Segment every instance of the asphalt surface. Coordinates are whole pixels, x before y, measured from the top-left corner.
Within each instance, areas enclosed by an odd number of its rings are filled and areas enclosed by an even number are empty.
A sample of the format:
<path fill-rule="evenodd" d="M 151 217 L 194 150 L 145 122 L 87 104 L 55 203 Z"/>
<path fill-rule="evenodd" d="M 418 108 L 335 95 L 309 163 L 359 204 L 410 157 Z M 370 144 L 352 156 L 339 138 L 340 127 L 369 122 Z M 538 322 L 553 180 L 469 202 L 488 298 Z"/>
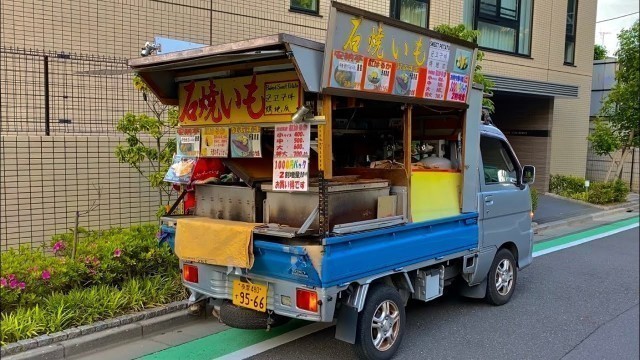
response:
<path fill-rule="evenodd" d="M 532 265 L 519 274 L 517 289 L 509 304 L 499 307 L 492 307 L 480 301 L 465 299 L 450 293 L 435 301 L 428 303 L 412 302 L 407 309 L 407 329 L 403 343 L 395 358 L 400 359 L 634 359 L 640 358 L 639 333 L 639 229 L 635 228 L 625 232 L 536 258 Z M 330 328 L 268 351 L 251 358 L 255 360 L 302 359 L 356 359 L 351 345 L 333 339 L 334 328 Z"/>
<path fill-rule="evenodd" d="M 538 207 L 535 212 L 533 220 L 539 224 L 542 224 L 565 219 L 572 217 L 591 214 L 601 211 L 599 208 L 554 197 L 541 194 L 539 194 Z"/>

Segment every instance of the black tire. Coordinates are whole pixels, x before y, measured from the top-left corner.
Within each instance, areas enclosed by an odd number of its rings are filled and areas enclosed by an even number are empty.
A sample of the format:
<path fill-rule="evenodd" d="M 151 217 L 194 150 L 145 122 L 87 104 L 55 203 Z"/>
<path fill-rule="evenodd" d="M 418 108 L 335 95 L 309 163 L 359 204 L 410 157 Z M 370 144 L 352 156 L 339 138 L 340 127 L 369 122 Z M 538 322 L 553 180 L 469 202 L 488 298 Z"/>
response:
<path fill-rule="evenodd" d="M 229 301 L 224 301 L 220 307 L 220 320 L 225 324 L 231 327 L 243 329 L 255 330 L 256 329 L 266 329 L 268 325 L 275 327 L 282 325 L 288 322 L 290 318 L 273 313 L 271 314 L 256 311 L 234 305 Z"/>
<path fill-rule="evenodd" d="M 491 305 L 499 306 L 509 302 L 515 290 L 518 272 L 517 265 L 513 255 L 508 249 L 501 249 L 495 256 L 489 272 L 487 276 L 487 289 L 485 299 Z M 508 264 L 510 270 L 505 269 L 505 264 Z M 506 276 L 507 273 L 511 273 L 511 277 Z"/>
<path fill-rule="evenodd" d="M 386 285 L 370 287 L 364 307 L 358 318 L 356 338 L 356 350 L 360 359 L 377 360 L 384 360 L 391 359 L 397 351 L 401 343 L 404 334 L 406 321 L 404 303 L 402 298 L 396 288 Z M 385 333 L 380 333 L 381 329 L 373 329 L 373 319 L 376 314 L 381 315 L 379 309 L 385 302 L 388 304 L 392 303 L 395 307 L 394 312 L 389 311 L 390 315 L 397 311 L 397 319 L 394 323 L 392 316 L 388 316 L 385 325 L 388 332 L 395 333 L 394 340 L 384 340 L 378 348 L 374 343 L 374 334 L 384 336 Z M 383 348 L 388 345 L 388 348 L 381 350 L 379 347 Z M 397 323 L 397 332 L 395 325 Z"/>

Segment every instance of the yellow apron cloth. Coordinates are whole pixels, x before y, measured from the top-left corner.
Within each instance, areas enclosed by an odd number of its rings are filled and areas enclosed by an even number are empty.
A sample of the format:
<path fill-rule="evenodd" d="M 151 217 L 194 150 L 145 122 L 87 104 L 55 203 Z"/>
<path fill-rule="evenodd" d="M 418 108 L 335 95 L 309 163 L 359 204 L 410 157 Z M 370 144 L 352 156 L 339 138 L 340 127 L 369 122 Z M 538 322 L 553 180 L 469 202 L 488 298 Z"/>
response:
<path fill-rule="evenodd" d="M 253 265 L 254 260 L 253 249 L 253 230 L 260 224 L 214 219 L 203 217 L 191 217 L 177 220 L 175 246 L 176 255 L 181 259 L 221 266 L 232 266 L 250 269 Z"/>

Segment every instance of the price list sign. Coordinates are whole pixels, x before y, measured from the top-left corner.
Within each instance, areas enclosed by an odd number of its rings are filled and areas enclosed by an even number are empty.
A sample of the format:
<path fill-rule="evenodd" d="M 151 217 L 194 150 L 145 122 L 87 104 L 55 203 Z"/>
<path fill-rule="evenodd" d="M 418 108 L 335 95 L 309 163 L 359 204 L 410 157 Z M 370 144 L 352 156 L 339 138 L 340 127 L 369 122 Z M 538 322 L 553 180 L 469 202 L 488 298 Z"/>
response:
<path fill-rule="evenodd" d="M 308 191 L 309 164 L 310 144 L 310 126 L 307 124 L 288 124 L 275 126 L 275 137 L 273 172 L 273 187 L 274 191 Z"/>

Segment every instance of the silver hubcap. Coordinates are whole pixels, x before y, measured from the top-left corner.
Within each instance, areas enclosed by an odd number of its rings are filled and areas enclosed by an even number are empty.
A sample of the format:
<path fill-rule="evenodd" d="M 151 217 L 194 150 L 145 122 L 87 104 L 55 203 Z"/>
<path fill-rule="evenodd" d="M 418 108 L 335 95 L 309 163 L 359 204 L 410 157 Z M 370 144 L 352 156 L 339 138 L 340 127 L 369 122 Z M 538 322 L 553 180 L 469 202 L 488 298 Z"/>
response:
<path fill-rule="evenodd" d="M 387 300 L 379 305 L 374 314 L 371 326 L 371 335 L 374 346 L 380 351 L 385 351 L 392 347 L 396 340 L 397 339 L 400 327 L 400 313 L 397 305 L 393 301 Z"/>
<path fill-rule="evenodd" d="M 504 259 L 498 264 L 495 275 L 495 279 L 496 289 L 499 294 L 503 296 L 507 295 L 511 290 L 513 285 L 513 281 L 514 269 L 510 261 L 506 259 Z"/>

